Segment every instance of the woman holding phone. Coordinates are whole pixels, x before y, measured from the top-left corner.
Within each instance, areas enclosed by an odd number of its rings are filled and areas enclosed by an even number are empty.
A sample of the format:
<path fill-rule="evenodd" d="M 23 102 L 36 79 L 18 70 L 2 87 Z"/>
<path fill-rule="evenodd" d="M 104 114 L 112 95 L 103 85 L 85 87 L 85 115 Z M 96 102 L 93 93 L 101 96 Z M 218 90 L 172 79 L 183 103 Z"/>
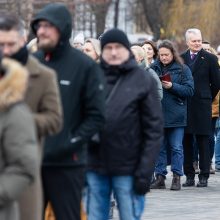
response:
<path fill-rule="evenodd" d="M 170 190 L 181 190 L 180 178 L 183 174 L 183 148 L 182 141 L 187 120 L 187 97 L 193 96 L 194 91 L 194 87 L 193 78 L 190 70 L 183 62 L 177 52 L 172 42 L 168 40 L 163 40 L 158 47 L 158 58 L 151 67 L 158 75 L 160 77 L 163 89 L 163 95 L 162 104 L 164 119 L 164 139 L 156 165 L 155 169 L 156 179 L 151 186 L 152 189 L 166 189 L 165 180 L 167 172 L 167 152 L 171 152 L 170 159 L 171 157 L 171 170 L 173 173 L 173 177 L 172 184 Z M 168 147 L 171 148 L 167 151 Z"/>

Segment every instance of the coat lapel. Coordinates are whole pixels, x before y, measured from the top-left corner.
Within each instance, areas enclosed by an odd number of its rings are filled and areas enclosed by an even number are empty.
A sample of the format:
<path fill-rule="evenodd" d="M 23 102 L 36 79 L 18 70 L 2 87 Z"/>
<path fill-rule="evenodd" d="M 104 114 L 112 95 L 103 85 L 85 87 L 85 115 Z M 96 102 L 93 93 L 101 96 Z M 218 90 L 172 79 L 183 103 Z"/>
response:
<path fill-rule="evenodd" d="M 193 74 L 198 68 L 199 70 L 199 67 L 203 62 L 205 58 L 204 56 L 203 49 L 201 49 L 199 53 L 198 52 L 197 57 L 194 65 L 192 70 Z"/>

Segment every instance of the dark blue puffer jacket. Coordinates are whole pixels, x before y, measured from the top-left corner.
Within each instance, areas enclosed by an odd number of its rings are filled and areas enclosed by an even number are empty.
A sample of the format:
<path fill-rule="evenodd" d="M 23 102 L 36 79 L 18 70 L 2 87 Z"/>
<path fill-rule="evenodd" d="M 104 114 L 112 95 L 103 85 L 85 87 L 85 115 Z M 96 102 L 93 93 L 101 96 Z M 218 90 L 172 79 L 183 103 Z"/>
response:
<path fill-rule="evenodd" d="M 194 92 L 194 84 L 192 74 L 190 70 L 186 65 L 182 65 L 176 62 L 173 62 L 170 66 L 168 70 L 171 76 L 172 86 L 170 89 L 164 89 L 163 87 L 163 95 L 162 104 L 164 119 L 164 124 L 165 128 L 176 127 L 182 127 L 187 125 L 187 97 L 193 96 Z M 158 60 L 150 67 L 155 70 L 155 71 L 160 77 L 163 73 L 162 68 L 162 63 Z"/>

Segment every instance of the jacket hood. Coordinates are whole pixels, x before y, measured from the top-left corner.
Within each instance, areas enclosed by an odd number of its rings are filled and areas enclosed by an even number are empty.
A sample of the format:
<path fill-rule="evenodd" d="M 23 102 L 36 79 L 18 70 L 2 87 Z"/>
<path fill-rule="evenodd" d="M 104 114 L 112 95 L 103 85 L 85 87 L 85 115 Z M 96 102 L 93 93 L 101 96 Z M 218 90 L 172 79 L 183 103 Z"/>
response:
<path fill-rule="evenodd" d="M 36 25 L 39 21 L 44 20 L 48 21 L 49 22 L 55 26 L 59 31 L 61 35 L 61 41 L 67 41 L 71 37 L 72 25 L 72 20 L 71 15 L 69 11 L 65 5 L 61 3 L 51 3 L 53 4 L 49 4 L 46 6 L 41 10 L 38 13 L 34 18 L 31 23 L 31 27 L 34 34 L 36 35 Z"/>
<path fill-rule="evenodd" d="M 0 110 L 3 110 L 9 107 L 17 102 L 21 101 L 24 99 L 24 95 L 27 87 L 28 74 L 27 70 L 23 67 L 17 62 L 8 58 L 3 58 L 2 61 L 2 66 L 5 72 L 5 73 L 0 79 Z"/>

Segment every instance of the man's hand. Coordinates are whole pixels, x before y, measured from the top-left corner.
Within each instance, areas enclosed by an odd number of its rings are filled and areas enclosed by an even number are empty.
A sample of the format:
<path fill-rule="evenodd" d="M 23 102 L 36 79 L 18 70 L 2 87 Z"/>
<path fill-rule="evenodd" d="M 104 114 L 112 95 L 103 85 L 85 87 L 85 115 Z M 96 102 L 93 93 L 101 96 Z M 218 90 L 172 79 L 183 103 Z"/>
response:
<path fill-rule="evenodd" d="M 137 195 L 144 195 L 148 192 L 150 191 L 150 185 L 146 182 L 148 181 L 144 181 L 138 178 L 135 178 L 134 181 L 134 190 Z"/>

